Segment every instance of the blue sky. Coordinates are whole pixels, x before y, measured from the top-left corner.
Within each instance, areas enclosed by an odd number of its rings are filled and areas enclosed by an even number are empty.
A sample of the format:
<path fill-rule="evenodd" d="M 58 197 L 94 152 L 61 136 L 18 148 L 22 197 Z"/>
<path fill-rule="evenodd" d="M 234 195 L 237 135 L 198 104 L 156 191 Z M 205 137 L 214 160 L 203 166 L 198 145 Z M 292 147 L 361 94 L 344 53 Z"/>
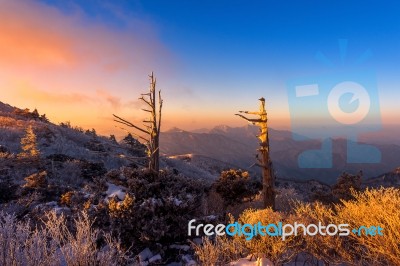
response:
<path fill-rule="evenodd" d="M 239 125 L 243 122 L 231 115 L 238 110 L 257 108 L 257 99 L 262 96 L 266 97 L 272 125 L 276 127 L 289 127 L 289 111 L 286 87 L 288 80 L 310 76 L 317 76 L 346 71 L 371 69 L 376 73 L 384 123 L 394 123 L 398 121 L 399 77 L 397 73 L 400 60 L 400 5 L 393 1 L 384 3 L 373 1 L 198 1 L 130 1 L 126 0 L 106 1 L 85 0 L 81 1 L 41 0 L 42 4 L 56 8 L 64 17 L 78 17 L 75 27 L 86 28 L 97 24 L 120 36 L 132 35 L 139 36 L 141 43 L 157 42 L 162 51 L 151 59 L 152 65 L 146 67 L 155 71 L 166 100 L 166 124 L 190 129 L 221 124 Z M 139 77 L 120 72 L 115 74 L 113 84 L 129 82 L 143 86 L 148 80 L 138 81 Z M 319 50 L 331 60 L 335 67 L 327 67 L 314 57 Z M 346 56 L 342 62 L 338 42 L 340 38 L 348 41 Z M 137 93 L 124 89 L 120 91 L 112 86 L 108 89 L 129 98 L 135 98 Z M 371 51 L 372 56 L 358 67 L 353 65 L 366 50 Z M 127 53 L 143 53 L 134 44 L 125 48 Z"/>

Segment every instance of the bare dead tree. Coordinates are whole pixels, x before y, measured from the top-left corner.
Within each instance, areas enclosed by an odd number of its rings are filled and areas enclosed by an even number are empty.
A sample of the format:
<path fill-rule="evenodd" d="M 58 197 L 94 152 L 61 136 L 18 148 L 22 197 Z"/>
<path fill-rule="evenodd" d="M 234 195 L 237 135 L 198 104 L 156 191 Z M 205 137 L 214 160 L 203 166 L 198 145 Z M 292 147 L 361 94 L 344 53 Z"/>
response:
<path fill-rule="evenodd" d="M 254 112 L 246 111 L 238 111 L 241 113 L 256 115 L 259 117 L 255 119 L 251 119 L 244 116 L 240 114 L 234 114 L 244 119 L 250 123 L 259 126 L 260 130 L 260 134 L 257 136 L 260 141 L 260 147 L 258 150 L 261 155 L 261 161 L 257 155 L 257 162 L 254 164 L 262 168 L 263 198 L 264 208 L 271 207 L 275 210 L 275 193 L 274 184 L 275 182 L 272 169 L 272 163 L 270 159 L 269 146 L 268 128 L 267 121 L 267 113 L 265 107 L 265 99 L 260 97 L 260 104 L 259 111 Z"/>
<path fill-rule="evenodd" d="M 147 155 L 149 159 L 148 168 L 158 174 L 159 170 L 159 141 L 161 122 L 161 118 L 163 101 L 161 97 L 161 90 L 158 91 L 158 96 L 156 99 L 156 80 L 152 72 L 149 76 L 150 81 L 150 85 L 149 92 L 141 95 L 139 99 L 143 101 L 148 107 L 148 108 L 142 110 L 150 114 L 149 118 L 142 121 L 144 123 L 142 127 L 137 126 L 130 122 L 114 114 L 112 115 L 115 117 L 114 121 L 115 121 L 129 127 L 133 128 L 139 132 L 138 134 L 131 132 L 131 134 L 137 137 L 146 143 L 147 151 Z M 141 134 L 145 134 L 143 138 Z"/>

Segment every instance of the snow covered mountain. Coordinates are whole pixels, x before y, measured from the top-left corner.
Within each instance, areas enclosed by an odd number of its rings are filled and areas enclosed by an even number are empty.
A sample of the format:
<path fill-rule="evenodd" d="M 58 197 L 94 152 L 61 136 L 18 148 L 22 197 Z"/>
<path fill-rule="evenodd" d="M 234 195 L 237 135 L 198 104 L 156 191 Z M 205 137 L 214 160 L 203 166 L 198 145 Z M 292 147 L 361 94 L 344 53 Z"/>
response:
<path fill-rule="evenodd" d="M 374 144 L 382 152 L 382 159 L 381 163 L 375 164 L 351 164 L 347 163 L 347 141 L 344 139 L 333 139 L 333 167 L 328 169 L 307 169 L 298 167 L 297 158 L 300 153 L 307 150 L 320 148 L 321 143 L 315 140 L 295 141 L 292 137 L 292 133 L 288 131 L 270 129 L 269 133 L 271 149 L 271 157 L 274 165 L 274 169 L 279 177 L 300 180 L 305 180 L 314 179 L 331 184 L 335 182 L 338 176 L 344 171 L 355 173 L 362 169 L 364 173 L 364 178 L 368 178 L 375 177 L 383 173 L 391 171 L 400 165 L 400 161 L 396 158 L 395 154 L 400 154 L 400 146 L 384 144 Z M 248 169 L 255 161 L 256 150 L 258 146 L 258 141 L 256 137 L 258 131 L 257 127 L 248 125 L 243 127 L 218 126 L 206 132 L 204 129 L 199 133 L 184 131 L 177 128 L 161 133 L 161 152 L 167 156 L 173 156 L 185 154 L 201 155 L 231 164 L 244 169 Z M 250 169 L 256 171 L 256 169 Z"/>

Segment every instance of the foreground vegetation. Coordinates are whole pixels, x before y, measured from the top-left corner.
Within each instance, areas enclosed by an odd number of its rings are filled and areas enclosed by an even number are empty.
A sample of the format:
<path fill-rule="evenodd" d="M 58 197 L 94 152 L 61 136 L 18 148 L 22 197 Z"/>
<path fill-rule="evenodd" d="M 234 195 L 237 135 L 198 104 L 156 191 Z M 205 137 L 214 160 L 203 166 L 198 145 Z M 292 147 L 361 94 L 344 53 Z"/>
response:
<path fill-rule="evenodd" d="M 323 225 L 347 223 L 352 228 L 356 228 L 362 225 L 367 226 L 379 226 L 383 227 L 384 236 L 370 236 L 351 234 L 347 236 L 305 236 L 301 234 L 297 236 L 291 236 L 284 241 L 279 237 L 257 236 L 250 241 L 245 241 L 245 236 L 225 237 L 218 237 L 214 240 L 204 239 L 202 246 L 194 245 L 195 251 L 203 265 L 221 265 L 249 254 L 256 256 L 264 256 L 268 258 L 277 266 L 294 260 L 297 255 L 301 254 L 309 258 L 308 265 L 312 265 L 312 260 L 321 261 L 328 265 L 342 264 L 351 265 L 400 265 L 400 248 L 399 244 L 400 232 L 400 190 L 393 188 L 381 188 L 362 192 L 352 191 L 353 199 L 343 200 L 339 203 L 331 205 L 325 205 L 317 201 L 313 203 L 293 202 L 293 208 L 287 212 L 275 212 L 270 209 L 246 209 L 237 220 L 242 224 L 246 223 L 254 224 L 260 221 L 264 224 L 281 222 L 286 223 L 318 224 L 319 220 Z M 231 222 L 236 221 L 231 216 Z"/>
<path fill-rule="evenodd" d="M 0 146 L 0 265 L 131 265 L 137 263 L 152 265 L 175 263 L 194 265 L 194 258 L 202 265 L 221 265 L 247 256 L 260 257 L 264 256 L 279 265 L 292 261 L 299 256 L 303 256 L 305 265 L 312 265 L 316 260 L 330 265 L 342 263 L 350 265 L 400 265 L 400 209 L 400 190 L 395 188 L 384 188 L 361 191 L 361 172 L 357 176 L 343 173 L 333 187 L 316 182 L 303 184 L 300 190 L 298 184 L 282 181 L 277 186 L 276 211 L 261 208 L 260 192 L 261 184 L 247 172 L 235 169 L 222 171 L 218 179 L 207 182 L 200 174 L 198 178 L 188 178 L 177 169 L 167 166 L 157 172 L 141 167 L 148 163 L 129 159 L 146 155 L 146 148 L 129 134 L 118 143 L 113 135 L 108 138 L 98 136 L 94 130 L 84 131 L 67 123 L 56 126 L 34 112 L 9 113 L 1 122 L 4 126 L 0 131 L 0 141 L 8 146 Z M 284 242 L 278 237 L 256 237 L 247 242 L 243 236 L 194 239 L 188 239 L 187 230 L 188 221 L 193 219 L 205 223 L 219 224 L 237 221 L 241 223 L 296 223 L 350 224 L 350 228 L 361 226 L 380 226 L 384 228 L 384 236 L 358 236 L 351 234 L 345 237 L 329 236 L 304 236 L 288 237 Z M 192 249 L 187 245 L 192 241 Z"/>
<path fill-rule="evenodd" d="M 264 237 L 256 236 L 250 241 L 245 240 L 245 236 L 204 238 L 202 244 L 191 244 L 200 265 L 222 265 L 249 255 L 267 257 L 277 266 L 294 260 L 297 255 L 304 254 L 310 259 L 308 266 L 313 258 L 328 265 L 344 263 L 348 265 L 400 265 L 400 249 L 399 245 L 400 233 L 400 190 L 393 188 L 383 188 L 361 192 L 353 191 L 353 199 L 345 200 L 331 206 L 316 202 L 312 203 L 294 202 L 290 211 L 273 211 L 269 209 L 247 209 L 236 219 L 230 215 L 230 221 L 244 223 L 254 224 L 258 222 L 265 224 L 281 222 L 286 223 L 292 223 L 296 222 L 306 224 L 314 223 L 333 224 L 348 223 L 351 227 L 379 225 L 384 228 L 384 236 L 358 236 L 354 234 L 345 237 L 333 236 L 307 236 L 301 235 L 289 237 L 284 241 L 279 237 Z M 0 265 L 123 265 L 132 264 L 136 261 L 134 256 L 128 256 L 130 251 L 109 234 L 95 227 L 94 223 L 84 211 L 74 220 L 70 221 L 61 214 L 51 211 L 42 218 L 40 223 L 33 224 L 29 221 L 20 221 L 15 216 L 0 212 Z M 123 212 L 122 205 L 118 211 L 114 209 L 120 216 Z M 125 217 L 129 223 L 134 222 L 133 218 Z M 149 239 L 157 236 L 148 236 Z"/>

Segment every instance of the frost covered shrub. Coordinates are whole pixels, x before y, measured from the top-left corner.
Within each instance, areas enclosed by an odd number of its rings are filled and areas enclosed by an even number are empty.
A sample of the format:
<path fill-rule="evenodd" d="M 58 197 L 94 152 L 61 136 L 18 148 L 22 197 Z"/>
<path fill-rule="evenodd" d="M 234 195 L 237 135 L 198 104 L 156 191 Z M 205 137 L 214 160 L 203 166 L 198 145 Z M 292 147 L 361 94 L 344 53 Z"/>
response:
<path fill-rule="evenodd" d="M 339 264 L 345 261 L 345 262 L 356 261 L 359 256 L 354 252 L 353 245 L 347 237 L 342 237 L 337 235 L 333 236 L 323 236 L 319 234 L 312 236 L 305 236 L 302 234 L 296 237 L 298 252 L 305 252 L 322 261 L 326 264 Z M 306 225 L 311 224 L 318 224 L 320 221 L 322 225 L 347 223 L 347 221 L 337 219 L 334 206 L 330 205 L 325 205 L 318 201 L 314 203 L 299 203 L 294 209 L 294 214 L 287 222 L 292 224 L 295 222 Z"/>
<path fill-rule="evenodd" d="M 126 252 L 122 249 L 119 243 L 106 234 L 92 227 L 92 222 L 85 213 L 79 216 L 75 221 L 74 231 L 72 231 L 67 228 L 64 216 L 57 216 L 55 212 L 47 213 L 44 219 L 44 225 L 33 228 L 26 222 L 18 221 L 15 216 L 0 212 L 0 265 L 5 266 L 13 266 L 15 265 L 28 266 L 66 265 L 70 266 L 81 265 L 123 265 L 127 260 Z M 98 246 L 102 239 L 104 246 Z"/>
<path fill-rule="evenodd" d="M 112 200 L 109 202 L 109 211 L 112 222 L 112 227 L 116 228 L 118 234 L 123 237 L 126 243 L 131 243 L 135 241 L 139 243 L 146 243 L 165 242 L 185 239 L 187 235 L 186 229 L 187 223 L 195 214 L 199 206 L 204 187 L 201 183 L 173 173 L 169 171 L 160 171 L 159 176 L 145 169 L 129 169 L 123 168 L 122 173 L 127 175 L 128 197 L 123 201 L 118 203 Z"/>
<path fill-rule="evenodd" d="M 337 183 L 333 186 L 332 191 L 333 194 L 336 198 L 345 200 L 354 199 L 351 190 L 353 190 L 360 191 L 361 187 L 361 183 L 362 173 L 361 171 L 356 175 L 354 175 L 346 173 L 342 173 L 337 180 Z"/>
<path fill-rule="evenodd" d="M 250 198 L 255 196 L 260 191 L 261 187 L 260 183 L 250 178 L 249 172 L 240 170 L 230 169 L 231 170 L 221 172 L 219 179 L 215 183 L 216 192 L 220 194 L 224 201 L 225 207 L 239 203 L 240 203 L 246 198 Z"/>
<path fill-rule="evenodd" d="M 302 241 L 301 251 L 307 252 L 313 256 L 323 261 L 327 264 L 344 263 L 351 265 L 400 265 L 400 248 L 399 244 L 400 232 L 400 210 L 398 207 L 400 204 L 400 190 L 393 188 L 382 188 L 378 189 L 368 190 L 362 192 L 354 190 L 350 190 L 350 200 L 341 200 L 341 203 L 333 206 L 327 206 L 320 203 L 306 204 L 302 203 L 296 207 L 292 222 L 297 221 L 305 224 L 321 222 L 323 224 L 340 224 L 344 223 L 349 224 L 350 230 L 362 226 L 382 226 L 384 236 L 375 235 L 371 236 L 353 234 L 343 237 L 335 236 L 329 237 L 317 235 L 315 236 L 302 236 L 298 239 Z"/>
<path fill-rule="evenodd" d="M 80 187 L 84 181 L 83 177 L 81 175 L 81 168 L 79 165 L 79 161 L 77 160 L 69 160 L 71 161 L 66 161 L 60 164 L 61 167 L 56 170 L 54 174 L 58 183 L 61 185 L 67 185 L 73 187 Z"/>
<path fill-rule="evenodd" d="M 77 266 L 84 265 L 102 265 L 106 266 L 111 265 L 121 265 L 127 260 L 126 252 L 122 250 L 119 242 L 113 240 L 110 235 L 106 234 L 97 229 L 93 228 L 93 221 L 91 221 L 86 213 L 82 213 L 75 221 L 75 229 L 73 233 L 67 227 L 64 216 L 57 216 L 55 212 L 51 212 L 46 216 L 47 220 L 45 223 L 49 235 L 56 244 L 61 254 L 61 260 L 66 262 L 67 265 Z M 105 242 L 105 246 L 99 248 L 98 243 L 102 240 Z"/>
<path fill-rule="evenodd" d="M 27 223 L 17 221 L 15 216 L 0 212 L 0 265 L 4 266 L 19 265 L 59 265 L 56 256 L 57 247 L 54 241 L 47 241 L 48 233 L 47 229 L 40 230 L 36 229 L 32 231 Z"/>
<path fill-rule="evenodd" d="M 199 245 L 192 243 L 192 248 L 194 249 L 196 257 L 202 265 L 206 266 L 223 265 L 228 265 L 232 261 L 236 260 L 242 256 L 244 251 L 245 251 L 243 246 L 240 242 L 230 239 L 225 236 L 220 237 L 219 236 L 212 240 L 208 239 L 210 238 L 204 237 L 202 239 L 202 243 L 203 244 Z"/>
<path fill-rule="evenodd" d="M 233 238 L 248 250 L 250 254 L 257 256 L 259 254 L 263 254 L 275 264 L 279 265 L 283 263 L 288 262 L 293 258 L 295 251 L 291 248 L 296 245 L 293 237 L 289 237 L 282 241 L 282 238 L 278 237 L 264 236 L 258 235 L 253 237 L 250 241 L 246 240 L 246 236 L 242 235 L 241 236 L 235 235 Z M 275 224 L 282 221 L 283 223 L 286 219 L 283 213 L 273 211 L 271 208 L 259 210 L 251 209 L 245 210 L 238 218 L 237 222 L 241 224 L 249 224 L 253 225 L 259 222 L 264 225 Z M 231 218 L 231 223 L 233 223 L 235 219 Z"/>
<path fill-rule="evenodd" d="M 393 188 L 381 188 L 379 189 L 373 189 L 360 192 L 353 190 L 352 193 L 353 200 L 342 201 L 342 205 L 337 205 L 337 220 L 343 222 L 349 223 L 351 228 L 356 228 L 362 225 L 367 226 L 381 226 L 383 229 L 383 236 L 364 236 L 360 237 L 351 233 L 349 236 L 354 252 L 354 256 L 358 257 L 364 265 L 370 264 L 379 265 L 400 265 L 400 247 L 399 243 L 400 235 L 400 190 Z"/>
<path fill-rule="evenodd" d="M 98 178 L 102 176 L 107 173 L 107 171 L 104 165 L 104 163 L 100 162 L 90 162 L 85 160 L 81 160 L 81 176 L 86 179 L 90 180 L 94 178 Z"/>
<path fill-rule="evenodd" d="M 82 208 L 86 200 L 84 195 L 82 192 L 76 191 L 69 191 L 61 195 L 60 200 L 60 204 L 63 205 L 67 206 L 73 209 Z"/>
<path fill-rule="evenodd" d="M 42 189 L 46 188 L 48 183 L 47 178 L 47 173 L 46 171 L 42 171 L 37 173 L 36 173 L 29 176 L 25 178 L 26 183 L 25 183 L 23 187 L 27 188 L 36 189 Z"/>
<path fill-rule="evenodd" d="M 302 196 L 298 194 L 294 188 L 278 188 L 277 190 L 275 202 L 276 202 L 276 209 L 280 211 L 289 212 L 294 206 L 296 202 L 303 200 Z"/>
<path fill-rule="evenodd" d="M 296 256 L 300 254 L 304 255 L 310 259 L 316 259 L 326 265 L 400 265 L 400 241 L 400 190 L 393 188 L 370 189 L 362 192 L 351 190 L 351 200 L 342 200 L 340 204 L 330 205 L 325 205 L 320 202 L 309 203 L 297 202 L 291 214 L 266 209 L 260 210 L 248 209 L 241 214 L 237 221 L 241 224 L 255 224 L 260 222 L 264 225 L 281 221 L 284 225 L 297 223 L 307 225 L 320 223 L 326 226 L 330 224 L 349 224 L 349 230 L 363 226 L 382 226 L 384 235 L 367 236 L 364 231 L 362 236 L 351 233 L 347 236 L 323 236 L 319 234 L 312 236 L 304 236 L 301 229 L 297 236 L 291 236 L 282 241 L 281 237 L 257 236 L 249 241 L 244 240 L 246 236 L 235 236 L 225 239 L 226 243 L 220 244 L 216 241 L 203 240 L 203 245 L 194 247 L 195 253 L 202 265 L 225 265 L 220 263 L 222 256 L 230 250 L 242 250 L 244 255 L 252 254 L 256 256 L 261 253 L 277 265 L 291 261 Z M 230 223 L 236 222 L 232 217 Z"/>

